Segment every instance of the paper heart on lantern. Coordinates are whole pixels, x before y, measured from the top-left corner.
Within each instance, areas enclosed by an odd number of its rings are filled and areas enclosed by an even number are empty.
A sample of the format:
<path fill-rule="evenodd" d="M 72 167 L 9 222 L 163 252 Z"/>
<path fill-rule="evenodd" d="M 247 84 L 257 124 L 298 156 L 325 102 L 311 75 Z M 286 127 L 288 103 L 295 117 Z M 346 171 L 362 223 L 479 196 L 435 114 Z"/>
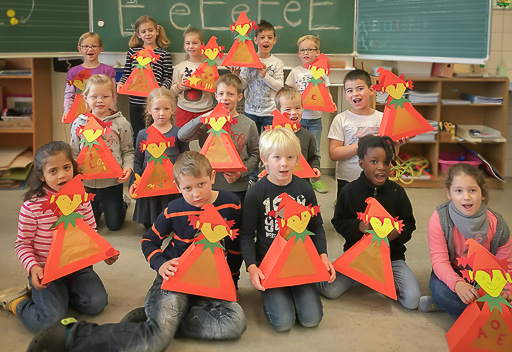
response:
<path fill-rule="evenodd" d="M 221 116 L 216 118 L 213 118 L 209 119 L 208 123 L 212 128 L 215 131 L 220 131 L 223 127 L 226 124 L 227 120 L 225 116 Z"/>
<path fill-rule="evenodd" d="M 404 84 L 400 83 L 399 82 L 396 86 L 390 85 L 386 87 L 386 92 L 391 96 L 396 99 L 400 99 L 403 95 L 406 89 L 406 87 Z"/>
<path fill-rule="evenodd" d="M 310 70 L 314 78 L 317 80 L 325 74 L 325 70 L 324 68 L 320 68 L 315 66 L 312 66 Z"/>
<path fill-rule="evenodd" d="M 371 217 L 370 219 L 370 223 L 373 229 L 377 235 L 381 238 L 385 238 L 394 228 L 393 224 L 390 218 L 384 218 L 384 222 L 382 224 L 381 220 L 376 217 Z"/>
<path fill-rule="evenodd" d="M 152 58 L 150 57 L 137 57 L 136 59 L 138 63 L 142 66 L 145 66 L 151 62 Z"/>

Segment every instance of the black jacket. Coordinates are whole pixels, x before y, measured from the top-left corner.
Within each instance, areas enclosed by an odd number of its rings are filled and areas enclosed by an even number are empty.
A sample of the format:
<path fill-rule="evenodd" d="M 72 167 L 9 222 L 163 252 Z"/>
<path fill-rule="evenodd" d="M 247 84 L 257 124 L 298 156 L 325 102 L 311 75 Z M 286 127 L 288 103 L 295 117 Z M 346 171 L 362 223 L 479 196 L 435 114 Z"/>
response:
<path fill-rule="evenodd" d="M 360 220 L 357 219 L 357 212 L 364 212 L 367 205 L 364 201 L 369 197 L 373 197 L 394 217 L 398 216 L 399 220 L 403 220 L 404 226 L 401 234 L 395 239 L 390 242 L 390 254 L 391 260 L 405 260 L 406 243 L 411 239 L 412 233 L 416 228 L 412 207 L 409 199 L 404 189 L 399 185 L 388 179 L 381 187 L 375 187 L 368 182 L 365 177 L 362 171 L 359 178 L 351 182 L 343 187 L 335 208 L 334 215 L 331 221 L 335 229 L 346 240 L 343 251 L 347 250 L 363 237 L 363 233 L 359 231 L 359 226 Z"/>

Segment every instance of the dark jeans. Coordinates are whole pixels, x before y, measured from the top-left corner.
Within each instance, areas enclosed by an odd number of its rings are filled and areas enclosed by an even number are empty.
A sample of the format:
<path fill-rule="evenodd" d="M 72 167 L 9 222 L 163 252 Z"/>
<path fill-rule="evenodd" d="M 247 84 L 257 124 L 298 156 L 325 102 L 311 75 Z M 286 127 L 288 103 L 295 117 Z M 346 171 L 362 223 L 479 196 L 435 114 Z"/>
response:
<path fill-rule="evenodd" d="M 435 275 L 434 271 L 432 271 L 429 284 L 432 296 L 434 303 L 451 315 L 456 316 L 460 316 L 468 305 L 462 302 L 458 295 L 453 291 L 442 281 Z M 459 275 L 461 274 L 456 271 Z"/>
<path fill-rule="evenodd" d="M 105 224 L 110 231 L 116 231 L 120 229 L 125 219 L 127 206 L 123 199 L 123 184 L 117 185 L 105 188 L 88 188 L 87 191 L 95 195 L 94 199 L 91 204 L 96 222 L 97 224 L 103 213 L 105 216 Z"/>
<path fill-rule="evenodd" d="M 206 340 L 219 340 L 238 339 L 245 330 L 246 326 L 245 316 L 241 307 L 238 303 L 173 292 L 160 289 L 162 282 L 162 277 L 158 274 L 146 297 L 145 308 L 147 320 L 143 322 L 116 323 L 99 325 L 85 322 L 78 322 L 72 326 L 65 344 L 66 350 L 87 352 L 94 351 L 110 352 L 117 351 L 149 352 L 164 351 L 171 342 L 178 329 L 180 336 Z"/>
<path fill-rule="evenodd" d="M 17 315 L 24 325 L 32 331 L 37 332 L 65 317 L 68 313 L 68 307 L 72 307 L 78 311 L 90 315 L 96 315 L 103 311 L 108 303 L 107 294 L 100 278 L 94 271 L 92 266 L 91 266 L 78 271 L 53 281 L 45 288 L 38 290 L 34 289 L 29 275 L 28 280 L 32 289 L 31 299 L 24 300 L 19 303 L 17 307 Z"/>
<path fill-rule="evenodd" d="M 130 103 L 129 108 L 130 118 L 130 122 L 132 126 L 133 132 L 133 141 L 134 147 L 137 151 L 138 146 L 135 145 L 139 131 L 146 128 L 145 121 L 145 106 L 141 105 L 137 105 Z"/>

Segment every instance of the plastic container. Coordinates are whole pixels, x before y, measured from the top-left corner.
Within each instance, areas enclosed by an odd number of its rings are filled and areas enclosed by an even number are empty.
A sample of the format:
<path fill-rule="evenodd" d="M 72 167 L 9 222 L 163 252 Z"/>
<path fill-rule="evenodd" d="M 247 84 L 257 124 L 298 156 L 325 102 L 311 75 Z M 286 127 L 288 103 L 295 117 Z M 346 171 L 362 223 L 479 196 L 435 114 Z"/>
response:
<path fill-rule="evenodd" d="M 475 167 L 477 167 L 482 164 L 481 160 L 475 156 L 471 154 L 463 152 L 439 152 L 439 159 L 440 169 L 442 173 L 447 173 L 450 167 L 455 164 L 460 163 L 466 163 Z"/>

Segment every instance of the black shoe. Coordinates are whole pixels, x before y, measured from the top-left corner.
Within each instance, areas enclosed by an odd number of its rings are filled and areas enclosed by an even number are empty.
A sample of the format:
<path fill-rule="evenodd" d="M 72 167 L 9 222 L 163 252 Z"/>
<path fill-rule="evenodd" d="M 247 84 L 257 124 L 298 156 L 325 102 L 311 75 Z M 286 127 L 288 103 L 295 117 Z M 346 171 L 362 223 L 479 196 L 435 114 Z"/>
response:
<path fill-rule="evenodd" d="M 34 336 L 29 345 L 27 352 L 65 352 L 65 342 L 66 330 L 72 326 L 73 324 L 77 322 L 76 319 L 69 317 L 70 318 L 65 318 L 44 329 Z"/>
<path fill-rule="evenodd" d="M 129 322 L 143 322 L 147 320 L 147 319 L 144 306 L 139 308 L 136 308 L 131 311 L 123 317 L 120 321 L 120 323 Z"/>

